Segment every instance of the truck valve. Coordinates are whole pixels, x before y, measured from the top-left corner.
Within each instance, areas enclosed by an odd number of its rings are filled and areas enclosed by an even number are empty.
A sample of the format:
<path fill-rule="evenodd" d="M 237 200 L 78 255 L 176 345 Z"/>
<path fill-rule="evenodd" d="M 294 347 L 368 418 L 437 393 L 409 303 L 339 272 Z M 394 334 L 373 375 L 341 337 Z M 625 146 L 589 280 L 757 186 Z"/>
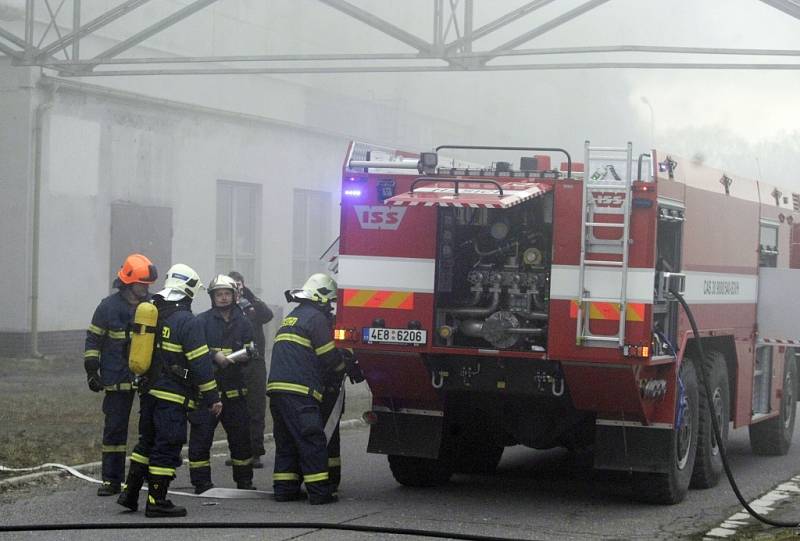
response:
<path fill-rule="evenodd" d="M 565 386 L 563 378 L 552 378 L 552 386 L 551 391 L 554 396 L 559 397 L 564 394 Z M 557 387 L 558 384 L 558 389 Z"/>
<path fill-rule="evenodd" d="M 440 371 L 433 371 L 432 374 L 431 384 L 433 388 L 437 389 L 441 389 L 444 384 L 444 379 L 448 373 Z"/>

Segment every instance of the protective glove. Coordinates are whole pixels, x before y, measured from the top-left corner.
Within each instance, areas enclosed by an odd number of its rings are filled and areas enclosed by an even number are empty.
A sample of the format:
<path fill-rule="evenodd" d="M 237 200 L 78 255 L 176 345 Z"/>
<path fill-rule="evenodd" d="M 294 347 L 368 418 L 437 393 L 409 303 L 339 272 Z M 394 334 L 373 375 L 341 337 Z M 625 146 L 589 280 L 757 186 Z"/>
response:
<path fill-rule="evenodd" d="M 355 384 L 364 381 L 365 377 L 356 357 L 352 349 L 347 348 L 343 349 L 339 349 L 345 364 L 345 371 L 351 382 Z"/>
<path fill-rule="evenodd" d="M 243 297 L 238 300 L 238 305 L 243 312 L 247 313 L 247 311 L 253 309 L 252 303 L 247 298 Z"/>
<path fill-rule="evenodd" d="M 101 381 L 99 373 L 96 371 L 92 371 L 94 372 L 87 373 L 87 383 L 90 390 L 94 392 L 100 392 L 105 389 Z"/>
<path fill-rule="evenodd" d="M 362 371 L 357 360 L 355 360 L 351 365 L 347 367 L 346 372 L 352 384 L 356 384 L 365 381 L 365 376 Z"/>
<path fill-rule="evenodd" d="M 223 408 L 223 405 L 221 401 L 216 401 L 218 402 L 215 402 L 209 406 L 209 410 L 214 417 L 219 417 L 222 412 Z"/>
<path fill-rule="evenodd" d="M 221 368 L 225 368 L 231 364 L 231 362 L 221 351 L 217 351 L 214 355 L 213 359 L 215 364 Z"/>

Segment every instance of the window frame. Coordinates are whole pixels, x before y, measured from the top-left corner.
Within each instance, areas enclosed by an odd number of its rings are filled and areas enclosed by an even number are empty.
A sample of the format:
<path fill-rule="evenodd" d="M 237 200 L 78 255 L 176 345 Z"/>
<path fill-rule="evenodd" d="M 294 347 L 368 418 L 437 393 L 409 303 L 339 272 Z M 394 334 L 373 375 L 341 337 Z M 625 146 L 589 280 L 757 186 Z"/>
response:
<path fill-rule="evenodd" d="M 777 260 L 780 252 L 779 237 L 779 223 L 768 220 L 761 219 L 759 223 L 759 267 L 773 268 L 777 267 Z M 775 246 L 766 245 L 762 243 L 764 232 L 768 230 L 774 232 Z"/>
<path fill-rule="evenodd" d="M 259 183 L 237 181 L 226 179 L 217 179 L 216 188 L 216 223 L 215 266 L 216 272 L 225 274 L 233 270 L 241 271 L 249 288 L 260 292 L 260 255 L 262 227 L 261 218 L 263 210 L 263 186 Z M 247 226 L 250 231 L 252 246 L 252 253 L 238 250 L 237 235 L 239 231 L 236 217 L 237 203 L 242 201 L 237 198 L 237 193 L 244 193 L 243 200 L 250 204 L 251 217 Z M 220 222 L 223 218 L 227 220 L 227 231 L 229 235 L 225 241 L 230 252 L 220 251 Z M 221 212 L 221 192 L 225 189 L 229 190 L 230 196 L 227 208 L 224 217 Z M 244 261 L 250 265 L 244 266 Z"/>
<path fill-rule="evenodd" d="M 330 272 L 325 263 L 320 258 L 330 246 L 333 239 L 336 235 L 332 222 L 333 212 L 334 193 L 328 190 L 295 187 L 292 192 L 292 219 L 291 280 L 294 287 L 300 287 L 310 275 L 316 272 Z M 297 228 L 299 217 L 297 213 L 298 198 L 301 194 L 306 200 L 302 220 L 304 224 L 304 232 L 305 236 L 303 240 L 304 253 L 300 255 L 295 251 L 299 245 Z M 317 214 L 321 214 L 320 227 L 319 231 L 312 231 L 313 225 L 309 219 L 312 209 L 318 209 Z M 302 271 L 297 267 L 302 264 Z M 312 243 L 313 239 L 317 243 Z"/>

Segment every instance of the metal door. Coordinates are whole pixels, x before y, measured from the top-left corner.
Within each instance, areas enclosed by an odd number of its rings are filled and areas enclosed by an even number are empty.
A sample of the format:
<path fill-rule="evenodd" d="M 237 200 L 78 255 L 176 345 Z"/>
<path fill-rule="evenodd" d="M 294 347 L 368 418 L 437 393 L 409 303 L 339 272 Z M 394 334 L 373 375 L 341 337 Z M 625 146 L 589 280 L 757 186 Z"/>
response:
<path fill-rule="evenodd" d="M 157 266 L 159 277 L 156 284 L 150 287 L 150 291 L 157 291 L 163 283 L 163 277 L 172 262 L 172 209 L 168 207 L 155 207 L 143 206 L 130 203 L 111 203 L 111 232 L 110 261 L 109 270 L 111 283 L 116 276 L 117 271 L 127 255 L 136 252 L 146 255 Z"/>

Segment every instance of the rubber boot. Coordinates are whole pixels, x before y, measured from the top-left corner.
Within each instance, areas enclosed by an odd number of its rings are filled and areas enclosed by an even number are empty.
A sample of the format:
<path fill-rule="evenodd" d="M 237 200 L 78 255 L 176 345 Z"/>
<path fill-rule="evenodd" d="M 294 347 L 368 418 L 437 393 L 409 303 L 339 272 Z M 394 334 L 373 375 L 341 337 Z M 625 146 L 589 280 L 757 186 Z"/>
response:
<path fill-rule="evenodd" d="M 244 465 L 233 465 L 233 479 L 236 484 L 238 489 L 251 490 L 256 490 L 252 483 L 253 475 L 253 471 L 251 463 Z"/>
<path fill-rule="evenodd" d="M 97 491 L 97 496 L 110 496 L 118 494 L 121 492 L 121 488 L 120 484 L 108 481 L 104 481 Z"/>
<path fill-rule="evenodd" d="M 323 495 L 309 495 L 309 503 L 312 505 L 323 505 L 338 502 L 338 496 L 331 494 L 325 494 Z"/>
<path fill-rule="evenodd" d="M 308 494 L 304 491 L 300 490 L 298 492 L 285 494 L 277 494 L 273 495 L 274 501 L 279 502 L 289 502 L 293 501 L 304 500 L 308 498 Z"/>
<path fill-rule="evenodd" d="M 202 482 L 204 483 L 199 483 L 194 485 L 194 490 L 195 494 L 202 494 L 207 491 L 213 488 L 214 488 L 214 484 L 210 482 Z"/>
<path fill-rule="evenodd" d="M 148 466 L 138 462 L 131 461 L 125 487 L 118 498 L 117 503 L 133 511 L 138 511 L 138 500 L 140 491 L 147 476 Z"/>
<path fill-rule="evenodd" d="M 237 482 L 237 489 L 244 490 L 256 490 L 256 488 L 253 484 L 251 480 L 243 480 L 245 481 L 241 481 Z"/>
<path fill-rule="evenodd" d="M 148 478 L 149 490 L 145 513 L 146 517 L 152 518 L 163 517 L 167 518 L 176 517 L 182 517 L 187 515 L 186 508 L 179 506 L 175 506 L 170 500 L 166 499 L 168 488 L 172 477 L 152 475 Z"/>

